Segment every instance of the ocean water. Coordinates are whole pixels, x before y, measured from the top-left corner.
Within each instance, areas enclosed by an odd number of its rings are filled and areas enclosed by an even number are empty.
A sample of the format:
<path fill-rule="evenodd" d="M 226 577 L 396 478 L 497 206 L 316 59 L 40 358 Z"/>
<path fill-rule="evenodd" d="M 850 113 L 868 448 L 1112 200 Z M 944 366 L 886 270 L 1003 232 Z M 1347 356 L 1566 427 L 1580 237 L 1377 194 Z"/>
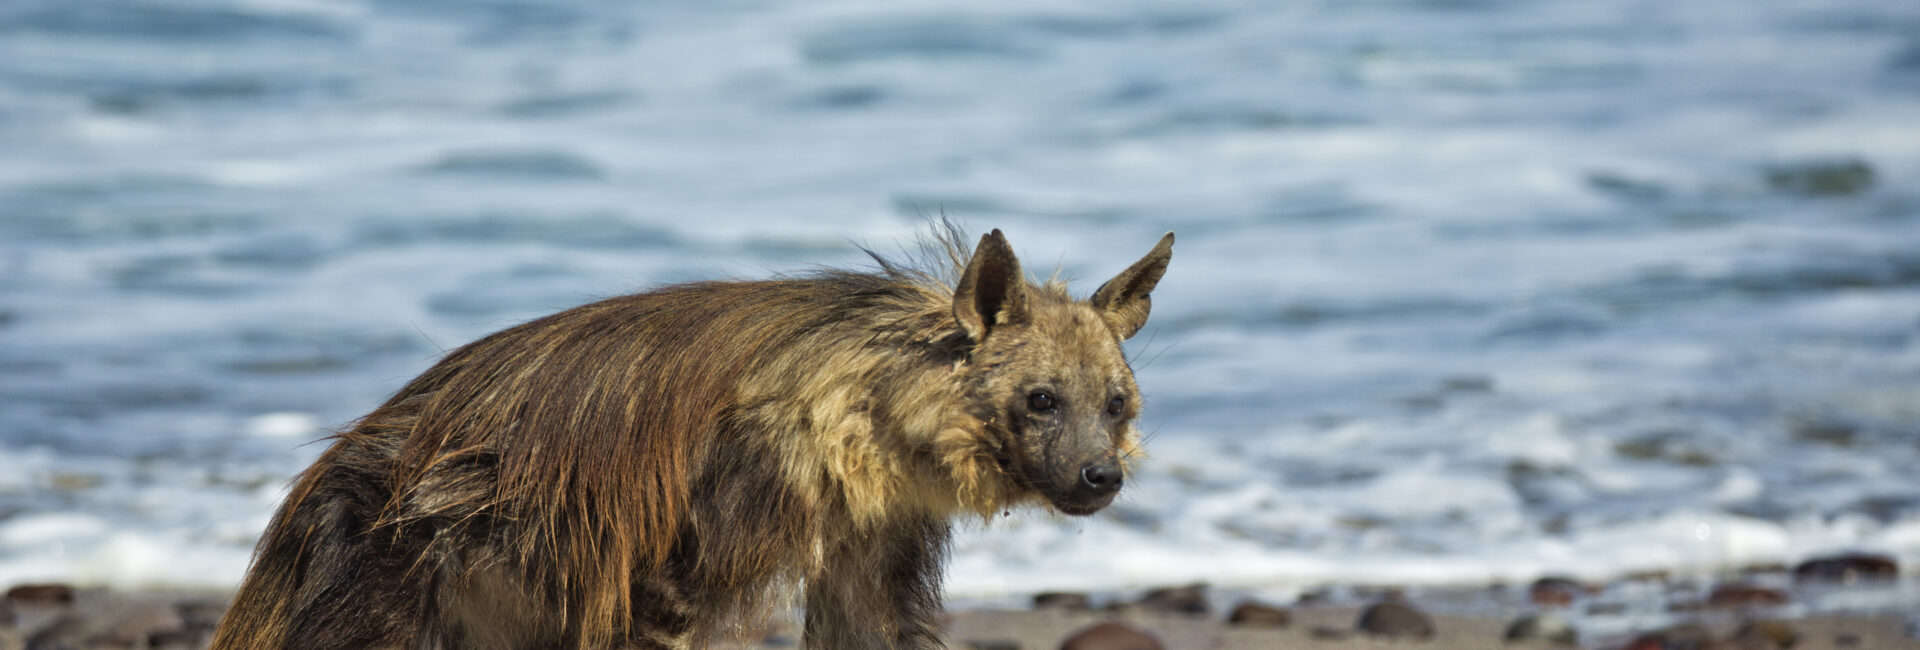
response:
<path fill-rule="evenodd" d="M 1895 1 L 1304 0 L 1297 2 L 614 2 L 603 0 L 11 0 L 0 6 L 0 585 L 42 578 L 122 585 L 233 586 L 286 481 L 324 448 L 320 438 L 368 410 L 451 347 L 534 316 L 662 283 L 865 265 L 857 243 L 889 251 L 910 242 L 930 214 L 1006 231 L 1031 270 L 1057 268 L 1086 293 L 1172 229 L 1180 238 L 1148 329 L 1128 345 L 1149 400 L 1142 422 L 1151 452 L 1116 505 L 1089 519 L 1021 513 L 963 529 L 946 583 L 952 598 L 988 600 L 1058 587 L 1118 591 L 1191 580 L 1282 594 L 1326 583 L 1468 585 L 1554 573 L 1599 578 L 1647 568 L 1699 575 L 1850 549 L 1920 561 L 1920 60 L 1920 4 Z"/>

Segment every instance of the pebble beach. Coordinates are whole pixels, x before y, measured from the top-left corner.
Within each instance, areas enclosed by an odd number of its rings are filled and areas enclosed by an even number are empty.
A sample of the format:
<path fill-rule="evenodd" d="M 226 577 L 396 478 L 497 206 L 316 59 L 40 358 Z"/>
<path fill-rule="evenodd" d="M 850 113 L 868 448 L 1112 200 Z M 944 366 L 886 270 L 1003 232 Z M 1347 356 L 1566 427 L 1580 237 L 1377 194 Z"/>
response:
<path fill-rule="evenodd" d="M 1888 650 L 1920 647 L 1920 581 L 1883 556 L 1852 554 L 1812 559 L 1793 567 L 1762 566 L 1706 582 L 1653 573 L 1628 576 L 1604 584 L 1546 576 L 1526 585 L 1488 585 L 1475 589 L 1406 589 L 1390 586 L 1329 586 L 1284 604 L 1223 592 L 1203 583 L 1155 588 L 1134 595 L 1061 591 L 1034 593 L 1025 607 L 955 607 L 940 618 L 949 647 L 971 650 L 1144 650 L 1167 649 L 1268 650 L 1303 648 L 1334 650 L 1419 647 L 1446 650 L 1477 648 L 1582 648 L 1602 650 L 1813 650 L 1853 648 Z M 230 596 L 207 590 L 120 591 L 43 582 L 10 588 L 0 609 L 0 650 L 50 650 L 108 648 L 195 650 L 205 648 Z M 763 625 L 743 632 L 741 642 L 717 646 L 760 649 L 797 647 L 801 635 L 795 618 L 775 614 Z"/>

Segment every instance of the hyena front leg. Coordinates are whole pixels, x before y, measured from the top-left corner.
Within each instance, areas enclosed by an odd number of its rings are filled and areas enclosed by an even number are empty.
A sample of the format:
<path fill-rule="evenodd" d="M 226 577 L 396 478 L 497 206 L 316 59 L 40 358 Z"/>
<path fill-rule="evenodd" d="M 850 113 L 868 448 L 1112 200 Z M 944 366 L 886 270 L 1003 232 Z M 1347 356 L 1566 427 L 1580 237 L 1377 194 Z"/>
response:
<path fill-rule="evenodd" d="M 940 573 L 950 532 L 945 520 L 919 516 L 850 539 L 832 551 L 821 574 L 808 578 L 804 639 L 803 647 L 814 650 L 853 650 L 907 648 L 926 649 L 943 647 L 935 619 L 941 608 Z"/>

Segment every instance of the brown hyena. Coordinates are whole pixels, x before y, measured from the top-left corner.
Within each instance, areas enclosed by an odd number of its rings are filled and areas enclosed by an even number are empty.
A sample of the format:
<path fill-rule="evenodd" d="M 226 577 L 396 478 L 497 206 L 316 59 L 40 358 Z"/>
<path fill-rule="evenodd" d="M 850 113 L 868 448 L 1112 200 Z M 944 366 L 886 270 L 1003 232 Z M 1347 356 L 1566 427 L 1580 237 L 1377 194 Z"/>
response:
<path fill-rule="evenodd" d="M 767 596 L 784 585 L 804 585 L 806 646 L 831 649 L 939 647 L 940 571 L 952 517 L 1035 502 L 1074 516 L 1093 513 L 1113 501 L 1134 448 L 1140 396 L 1120 343 L 1140 330 L 1171 254 L 1172 234 L 1084 301 L 1070 298 L 1061 283 L 1030 284 L 1000 231 L 983 236 L 970 255 L 950 225 L 941 237 L 955 281 L 881 260 L 876 273 L 828 272 L 796 279 L 688 284 L 597 302 L 513 327 L 457 349 L 345 432 L 300 476 L 259 543 L 251 569 L 215 637 L 214 648 L 688 648 L 728 639 L 771 605 Z"/>

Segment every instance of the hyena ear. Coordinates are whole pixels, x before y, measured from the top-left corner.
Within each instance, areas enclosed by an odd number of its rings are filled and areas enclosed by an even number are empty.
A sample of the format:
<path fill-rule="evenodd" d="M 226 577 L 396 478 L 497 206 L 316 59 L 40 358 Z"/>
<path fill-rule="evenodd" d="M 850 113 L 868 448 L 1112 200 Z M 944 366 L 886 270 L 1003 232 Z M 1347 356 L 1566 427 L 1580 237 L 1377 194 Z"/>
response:
<path fill-rule="evenodd" d="M 1148 319 L 1151 304 L 1150 293 L 1164 274 L 1170 261 L 1174 234 L 1170 231 L 1141 259 L 1098 288 L 1089 301 L 1110 328 L 1123 340 L 1130 338 L 1144 326 Z"/>
<path fill-rule="evenodd" d="M 953 314 L 969 338 L 976 342 L 982 341 L 996 326 L 1026 322 L 1028 317 L 1025 279 L 1013 250 L 1000 230 L 996 229 L 982 237 L 955 289 Z"/>

